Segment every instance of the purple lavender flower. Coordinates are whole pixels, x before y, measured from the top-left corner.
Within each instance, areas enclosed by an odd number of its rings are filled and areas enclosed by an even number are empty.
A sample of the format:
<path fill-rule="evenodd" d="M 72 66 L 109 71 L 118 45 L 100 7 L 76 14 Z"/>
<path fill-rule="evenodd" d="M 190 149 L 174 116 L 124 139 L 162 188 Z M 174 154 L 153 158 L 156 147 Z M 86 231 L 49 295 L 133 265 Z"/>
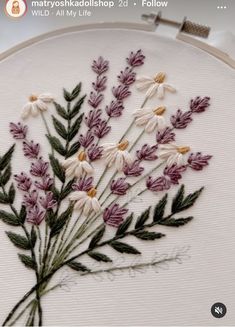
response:
<path fill-rule="evenodd" d="M 103 59 L 104 58 L 100 56 L 97 60 L 94 60 L 92 65 L 92 69 L 96 74 L 100 75 L 106 72 L 109 68 L 109 63 L 108 61 Z"/>
<path fill-rule="evenodd" d="M 38 206 L 37 205 L 35 206 L 31 209 L 29 210 L 27 214 L 27 218 L 26 218 L 28 222 L 33 224 L 36 225 L 40 225 L 40 224 L 43 220 L 45 216 L 45 212 L 40 210 Z"/>
<path fill-rule="evenodd" d="M 102 113 L 103 112 L 99 109 L 97 110 L 92 110 L 89 112 L 87 117 L 85 117 L 85 122 L 88 128 L 91 129 L 96 126 L 98 125 L 101 120 L 100 117 Z"/>
<path fill-rule="evenodd" d="M 114 96 L 117 100 L 121 101 L 132 94 L 131 93 L 129 90 L 128 86 L 124 85 L 120 85 L 116 87 L 111 88 L 113 89 L 112 90 Z"/>
<path fill-rule="evenodd" d="M 112 204 L 104 210 L 103 216 L 104 222 L 108 225 L 115 227 L 118 227 L 124 220 L 124 216 L 128 211 L 128 209 L 123 208 L 118 205 L 120 204 Z"/>
<path fill-rule="evenodd" d="M 103 147 L 101 146 L 97 146 L 99 145 L 92 144 L 90 148 L 89 148 L 87 153 L 90 160 L 90 161 L 94 161 L 100 159 L 102 156 L 103 151 Z"/>
<path fill-rule="evenodd" d="M 94 139 L 94 135 L 91 135 L 93 134 L 89 131 L 85 134 L 87 135 L 82 135 L 82 134 L 80 135 L 79 140 L 80 144 L 85 148 L 88 148 L 90 146 Z"/>
<path fill-rule="evenodd" d="M 120 72 L 120 75 L 118 75 L 118 79 L 120 83 L 125 85 L 128 86 L 134 83 L 136 79 L 136 73 L 132 71 L 132 69 L 128 67 L 126 67 L 125 70 Z"/>
<path fill-rule="evenodd" d="M 134 161 L 132 164 L 129 165 L 127 164 L 126 163 L 123 169 L 124 174 L 127 176 L 132 176 L 136 177 L 141 175 L 144 170 L 144 168 L 140 166 L 140 164 L 139 160 Z"/>
<path fill-rule="evenodd" d="M 146 182 L 146 185 L 148 189 L 154 192 L 157 192 L 167 190 L 170 188 L 171 184 L 171 183 L 166 177 L 162 176 L 155 179 L 154 179 L 150 176 L 149 176 Z"/>
<path fill-rule="evenodd" d="M 49 174 L 45 174 L 47 175 L 43 176 L 41 181 L 39 182 L 40 181 L 35 181 L 34 183 L 37 188 L 44 191 L 49 191 L 54 183 L 53 177 L 52 179 Z"/>
<path fill-rule="evenodd" d="M 23 203 L 26 208 L 28 209 L 32 209 L 35 205 L 37 205 L 38 196 L 38 192 L 35 190 L 32 191 L 24 195 L 24 199 Z"/>
<path fill-rule="evenodd" d="M 104 136 L 108 134 L 111 129 L 111 128 L 112 127 L 107 125 L 107 121 L 104 120 L 100 122 L 99 123 L 95 128 L 94 131 L 94 135 L 98 137 L 99 139 L 104 137 Z"/>
<path fill-rule="evenodd" d="M 23 125 L 19 122 L 16 124 L 12 122 L 10 124 L 10 132 L 12 135 L 14 139 L 25 139 L 26 135 L 27 135 L 28 127 L 25 125 Z"/>
<path fill-rule="evenodd" d="M 171 119 L 172 126 L 177 129 L 181 129 L 186 128 L 188 124 L 192 121 L 192 112 L 190 111 L 188 111 L 184 113 L 179 109 L 178 108 L 176 115 L 172 115 L 170 121 Z"/>
<path fill-rule="evenodd" d="M 174 184 L 179 184 L 178 180 L 182 178 L 182 177 L 181 173 L 185 171 L 188 168 L 185 166 L 177 166 L 176 164 L 172 164 L 174 165 L 167 167 L 169 166 L 165 167 L 164 171 L 164 175 L 168 177 L 169 177 L 171 183 Z"/>
<path fill-rule="evenodd" d="M 120 195 L 124 195 L 126 194 L 129 187 L 129 185 L 125 180 L 125 178 L 118 178 L 117 180 L 113 180 L 110 187 L 112 195 L 113 194 Z"/>
<path fill-rule="evenodd" d="M 135 67 L 137 67 L 143 65 L 144 63 L 145 56 L 142 54 L 142 50 L 138 50 L 136 53 L 132 52 L 131 53 L 129 57 L 127 58 L 127 62 L 130 66 Z"/>
<path fill-rule="evenodd" d="M 43 160 L 41 156 L 36 162 L 31 164 L 31 168 L 30 172 L 33 176 L 40 177 L 44 177 L 46 174 L 47 170 L 49 166 L 49 163 L 44 161 Z"/>
<path fill-rule="evenodd" d="M 93 82 L 92 85 L 95 91 L 100 92 L 104 91 L 106 88 L 107 77 L 105 76 L 97 76 L 96 82 Z"/>
<path fill-rule="evenodd" d="M 203 168 L 209 164 L 208 161 L 213 157 L 210 155 L 203 155 L 199 152 L 195 153 L 191 153 L 188 159 L 188 161 L 189 167 L 193 169 L 198 171 L 203 169 Z"/>
<path fill-rule="evenodd" d="M 45 197 L 40 197 L 40 200 L 39 201 L 41 205 L 45 210 L 52 209 L 56 206 L 57 202 L 53 197 L 53 193 L 52 192 L 48 192 Z"/>
<path fill-rule="evenodd" d="M 89 105 L 93 107 L 93 108 L 97 108 L 104 98 L 104 95 L 102 94 L 100 94 L 92 92 L 90 93 L 90 97 L 88 101 Z"/>
<path fill-rule="evenodd" d="M 109 117 L 120 117 L 122 114 L 123 108 L 124 110 L 123 102 L 121 101 L 112 101 L 110 105 L 105 107 L 106 112 Z"/>
<path fill-rule="evenodd" d="M 23 172 L 20 172 L 22 173 L 18 175 L 14 175 L 14 178 L 18 184 L 17 183 L 17 188 L 25 192 L 28 192 L 31 187 L 32 183 L 31 179 Z"/>
<path fill-rule="evenodd" d="M 72 185 L 72 189 L 76 191 L 83 191 L 88 192 L 93 186 L 93 177 L 87 177 L 89 178 L 84 177 L 82 178 L 80 178 L 77 182 Z"/>
<path fill-rule="evenodd" d="M 40 149 L 40 145 L 38 143 L 34 143 L 34 141 L 28 142 L 29 141 L 24 141 L 23 144 L 23 151 L 25 156 L 31 159 L 36 159 L 38 156 Z"/>
<path fill-rule="evenodd" d="M 205 111 L 210 105 L 209 100 L 210 102 L 210 97 L 206 97 L 202 98 L 198 96 L 197 98 L 191 99 L 190 104 L 190 108 L 191 112 L 196 113 L 200 113 Z"/>
<path fill-rule="evenodd" d="M 164 130 L 158 131 L 158 132 L 156 136 L 157 143 L 161 144 L 165 144 L 175 141 L 175 134 L 173 131 L 172 133 L 172 129 L 168 127 L 167 126 Z"/>
<path fill-rule="evenodd" d="M 144 144 L 141 149 L 137 151 L 136 150 L 136 155 L 139 160 L 153 161 L 157 159 L 157 155 L 155 153 L 157 149 L 157 145 L 151 146 L 149 146 L 148 144 Z"/>

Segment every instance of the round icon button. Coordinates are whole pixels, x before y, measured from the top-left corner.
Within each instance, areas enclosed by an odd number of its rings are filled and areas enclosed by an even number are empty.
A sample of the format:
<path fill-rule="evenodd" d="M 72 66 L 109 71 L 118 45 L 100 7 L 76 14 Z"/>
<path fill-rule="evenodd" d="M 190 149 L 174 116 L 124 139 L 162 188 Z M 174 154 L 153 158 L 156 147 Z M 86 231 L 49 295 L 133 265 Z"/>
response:
<path fill-rule="evenodd" d="M 211 308 L 211 314 L 216 318 L 221 318 L 225 316 L 227 311 L 227 310 L 226 306 L 222 303 L 218 302 L 218 303 L 213 304 Z"/>
<path fill-rule="evenodd" d="M 27 11 L 27 5 L 25 0 L 6 0 L 5 9 L 5 13 L 12 18 L 19 18 L 25 15 Z"/>

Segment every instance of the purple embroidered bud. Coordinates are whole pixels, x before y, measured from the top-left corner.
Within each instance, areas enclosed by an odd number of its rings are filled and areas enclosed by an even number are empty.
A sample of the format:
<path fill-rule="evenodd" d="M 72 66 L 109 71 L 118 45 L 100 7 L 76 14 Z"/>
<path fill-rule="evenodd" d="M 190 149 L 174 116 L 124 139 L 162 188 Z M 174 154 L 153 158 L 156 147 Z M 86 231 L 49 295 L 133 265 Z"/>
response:
<path fill-rule="evenodd" d="M 100 75 L 106 72 L 109 68 L 109 63 L 108 61 L 103 59 L 104 58 L 100 56 L 97 60 L 94 60 L 92 65 L 92 69 L 96 74 Z"/>
<path fill-rule="evenodd" d="M 38 206 L 37 205 L 35 206 L 31 209 L 28 212 L 27 217 L 26 219 L 28 220 L 26 221 L 35 225 L 39 225 L 43 220 L 45 216 L 45 212 L 40 210 Z"/>
<path fill-rule="evenodd" d="M 54 182 L 53 178 L 50 178 L 50 175 L 46 174 L 48 175 L 46 175 L 42 177 L 42 181 L 41 182 L 37 181 L 34 182 L 35 186 L 39 189 L 45 191 L 49 191 L 54 183 Z"/>
<path fill-rule="evenodd" d="M 192 121 L 191 114 L 192 116 L 192 112 L 190 111 L 188 111 L 184 113 L 179 109 L 178 108 L 176 115 L 172 115 L 170 121 L 171 119 L 172 126 L 177 129 L 181 129 L 186 128 L 188 124 Z"/>
<path fill-rule="evenodd" d="M 170 188 L 171 184 L 171 182 L 163 176 L 158 178 L 154 179 L 150 176 L 149 176 L 146 182 L 146 185 L 148 189 L 154 192 L 157 192 L 167 190 Z"/>
<path fill-rule="evenodd" d="M 176 164 L 172 164 L 174 165 L 167 167 L 169 166 L 165 167 L 164 171 L 164 175 L 170 178 L 170 182 L 173 184 L 179 184 L 178 180 L 182 178 L 182 177 L 181 173 L 185 171 L 188 168 L 185 166 L 177 166 Z"/>
<path fill-rule="evenodd" d="M 146 144 L 142 146 L 141 150 L 136 151 L 136 155 L 139 160 L 143 160 L 150 161 L 156 160 L 158 158 L 156 154 L 155 153 L 157 149 L 157 145 L 151 146 L 150 146 L 147 144 Z"/>
<path fill-rule="evenodd" d="M 198 96 L 194 99 L 191 99 L 190 104 L 190 108 L 191 112 L 196 113 L 200 113 L 205 111 L 210 105 L 209 100 L 210 102 L 210 97 L 206 97 L 202 98 Z"/>
<path fill-rule="evenodd" d="M 53 194 L 52 192 L 48 192 L 45 197 L 40 197 L 40 200 L 39 201 L 41 205 L 45 210 L 52 209 L 57 205 L 57 201 L 53 198 Z"/>
<path fill-rule="evenodd" d="M 107 121 L 104 120 L 100 122 L 99 123 L 95 128 L 94 131 L 94 135 L 99 138 L 99 139 L 104 137 L 104 136 L 108 134 L 111 129 L 111 128 L 112 127 L 107 125 Z"/>
<path fill-rule="evenodd" d="M 129 185 L 125 180 L 125 178 L 118 178 L 117 180 L 113 180 L 110 187 L 112 195 L 113 194 L 120 195 L 124 195 L 126 194 L 129 187 Z"/>
<path fill-rule="evenodd" d="M 118 79 L 120 83 L 125 85 L 128 86 L 134 83 L 136 79 L 136 73 L 132 71 L 132 69 L 128 67 L 126 67 L 125 70 L 120 72 L 120 75 L 118 75 Z"/>
<path fill-rule="evenodd" d="M 88 101 L 89 105 L 93 107 L 93 108 L 97 108 L 104 98 L 104 95 L 102 94 L 100 94 L 92 92 L 90 93 L 90 97 Z"/>
<path fill-rule="evenodd" d="M 132 52 L 131 53 L 129 57 L 127 58 L 127 62 L 130 66 L 135 67 L 137 67 L 143 65 L 144 63 L 145 56 L 142 54 L 142 50 L 138 50 L 136 53 Z"/>
<path fill-rule="evenodd" d="M 128 211 L 129 210 L 121 207 L 117 204 L 112 204 L 104 210 L 103 217 L 104 222 L 108 225 L 115 227 L 118 227 L 124 220 L 124 216 Z"/>
<path fill-rule="evenodd" d="M 171 131 L 173 130 L 172 129 L 168 127 L 163 130 L 159 131 L 158 132 L 156 136 L 156 139 L 157 143 L 161 144 L 165 144 L 169 143 L 173 141 L 175 141 L 175 133 Z"/>
<path fill-rule="evenodd" d="M 100 92 L 104 91 L 106 88 L 107 77 L 105 76 L 98 76 L 95 83 L 94 81 L 92 84 L 92 85 L 95 91 Z"/>
<path fill-rule="evenodd" d="M 11 122 L 10 125 L 10 132 L 12 135 L 14 139 L 25 139 L 26 135 L 27 135 L 28 127 L 26 125 L 22 125 L 20 122 L 16 124 Z"/>
<path fill-rule="evenodd" d="M 34 176 L 38 177 L 42 177 L 46 175 L 47 170 L 49 166 L 49 163 L 44 161 L 42 161 L 44 160 L 40 157 L 36 162 L 31 164 L 31 168 L 30 173 Z"/>
<path fill-rule="evenodd" d="M 117 100 L 121 101 L 132 94 L 131 93 L 129 90 L 128 86 L 122 85 L 118 85 L 120 86 L 114 87 L 113 86 L 112 91 L 114 96 Z"/>
<path fill-rule="evenodd" d="M 124 168 L 123 169 L 124 174 L 127 176 L 132 176 L 136 177 L 141 175 L 144 170 L 144 168 L 140 166 L 140 162 L 137 160 L 135 161 L 131 164 L 125 164 Z"/>
<path fill-rule="evenodd" d="M 35 159 L 37 158 L 40 151 L 40 145 L 38 143 L 34 143 L 34 141 L 28 142 L 29 141 L 24 141 L 23 144 L 23 151 L 25 156 L 31 159 Z"/>
<path fill-rule="evenodd" d="M 83 136 L 82 134 L 80 135 L 79 140 L 80 143 L 84 148 L 88 148 L 90 146 L 94 139 L 94 137 L 90 131 L 89 131 L 86 133 L 87 134 Z"/>
<path fill-rule="evenodd" d="M 93 186 L 93 177 L 88 177 L 90 178 L 82 177 L 84 178 L 80 178 L 77 182 L 72 185 L 72 189 L 76 191 L 84 191 L 86 192 L 90 190 Z"/>
<path fill-rule="evenodd" d="M 27 209 L 31 209 L 36 205 L 37 205 L 38 194 L 36 190 L 34 190 L 28 193 L 29 194 L 24 195 L 24 199 L 23 203 L 24 205 Z"/>
<path fill-rule="evenodd" d="M 120 117 L 122 115 L 122 111 L 124 110 L 123 102 L 121 101 L 112 101 L 110 105 L 105 107 L 106 112 L 109 117 Z"/>
<path fill-rule="evenodd" d="M 203 155 L 199 152 L 197 153 L 191 153 L 188 159 L 188 161 L 189 167 L 193 169 L 198 171 L 203 169 L 203 168 L 209 164 L 208 161 L 213 157 L 210 155 Z"/>
<path fill-rule="evenodd" d="M 18 175 L 14 175 L 14 178 L 17 183 L 18 183 L 17 186 L 18 189 L 24 191 L 24 192 L 28 192 L 31 187 L 32 183 L 31 179 L 23 172 L 22 173 Z"/>
<path fill-rule="evenodd" d="M 103 147 L 101 146 L 99 146 L 94 144 L 89 148 L 87 153 L 90 160 L 90 161 L 94 161 L 100 159 L 102 156 L 103 151 Z"/>
<path fill-rule="evenodd" d="M 89 129 L 91 129 L 99 124 L 100 120 L 101 120 L 100 117 L 102 112 L 99 108 L 98 110 L 92 110 L 89 112 L 87 117 L 85 117 L 85 123 Z"/>

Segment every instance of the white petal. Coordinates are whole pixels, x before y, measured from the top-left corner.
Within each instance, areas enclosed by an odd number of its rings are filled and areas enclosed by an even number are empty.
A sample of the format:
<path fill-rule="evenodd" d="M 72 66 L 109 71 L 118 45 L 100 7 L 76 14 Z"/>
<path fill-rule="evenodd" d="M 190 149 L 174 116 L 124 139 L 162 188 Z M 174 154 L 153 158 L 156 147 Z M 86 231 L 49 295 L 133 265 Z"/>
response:
<path fill-rule="evenodd" d="M 83 211 L 84 215 L 86 215 L 86 217 L 89 213 L 92 207 L 92 201 L 90 197 L 89 196 L 86 200 Z"/>
<path fill-rule="evenodd" d="M 99 212 L 101 208 L 101 207 L 97 198 L 93 197 L 95 198 L 92 198 L 92 207 L 95 212 Z"/>
<path fill-rule="evenodd" d="M 63 161 L 62 161 L 61 165 L 62 163 L 62 167 L 67 168 L 72 164 L 77 162 L 78 161 L 77 158 L 69 158 L 67 159 Z"/>
<path fill-rule="evenodd" d="M 131 164 L 133 162 L 133 158 L 129 152 L 128 151 L 124 151 L 124 159 L 127 164 Z"/>
<path fill-rule="evenodd" d="M 39 112 L 38 106 L 37 105 L 35 101 L 33 104 L 32 102 L 31 109 L 31 113 L 33 117 L 34 117 L 38 116 Z"/>
<path fill-rule="evenodd" d="M 164 97 L 164 88 L 163 84 L 160 84 L 157 91 L 157 96 L 159 99 L 163 99 Z"/>
<path fill-rule="evenodd" d="M 158 130 L 161 130 L 165 128 L 166 126 L 166 122 L 164 117 L 162 116 L 158 116 Z"/>
<path fill-rule="evenodd" d="M 115 164 L 115 168 L 120 172 L 122 171 L 124 164 L 123 151 L 118 151 L 117 156 L 116 154 Z"/>
<path fill-rule="evenodd" d="M 81 209 L 84 205 L 87 199 L 87 197 L 85 197 L 77 201 L 74 207 L 76 210 L 79 209 Z"/>
<path fill-rule="evenodd" d="M 167 165 L 170 166 L 174 164 L 175 163 L 177 163 L 178 159 L 178 157 L 179 153 L 176 153 L 170 156 L 169 157 L 167 161 Z"/>
<path fill-rule="evenodd" d="M 102 145 L 103 149 L 104 152 L 108 151 L 113 150 L 117 147 L 117 144 L 115 143 L 107 143 Z"/>
<path fill-rule="evenodd" d="M 48 107 L 47 106 L 42 100 L 38 99 L 35 103 L 40 110 L 43 111 L 47 111 Z"/>
<path fill-rule="evenodd" d="M 82 167 L 88 174 L 92 174 L 93 172 L 94 171 L 92 166 L 86 161 L 82 161 L 81 163 Z"/>
<path fill-rule="evenodd" d="M 116 158 L 117 154 L 118 153 L 112 154 L 114 153 L 110 153 L 105 157 L 105 161 L 109 168 L 110 167 L 113 165 L 113 164 Z"/>
<path fill-rule="evenodd" d="M 31 112 L 31 103 L 27 103 L 23 108 L 22 114 L 21 115 L 22 119 L 24 119 L 28 118 Z"/>
<path fill-rule="evenodd" d="M 85 197 L 87 195 L 86 192 L 82 191 L 76 191 L 72 193 L 71 194 L 69 198 L 70 200 L 75 201 L 80 200 L 80 199 Z"/>
<path fill-rule="evenodd" d="M 153 115 L 155 116 L 151 118 L 148 122 L 145 128 L 146 132 L 150 133 L 153 132 L 156 127 L 158 123 L 158 119 L 156 115 Z"/>
<path fill-rule="evenodd" d="M 152 78 L 145 76 L 141 76 L 143 77 L 137 77 L 136 82 L 136 88 L 140 90 L 143 90 L 150 87 L 151 85 L 155 83 L 155 82 Z"/>
<path fill-rule="evenodd" d="M 74 176 L 77 165 L 76 163 L 71 165 L 66 169 L 66 177 L 73 177 Z"/>
<path fill-rule="evenodd" d="M 160 144 L 159 146 L 159 150 L 170 150 L 177 149 L 177 145 L 176 145 L 172 143 L 167 143 L 169 144 Z"/>
<path fill-rule="evenodd" d="M 176 89 L 170 85 L 169 84 L 165 84 L 164 82 L 163 86 L 164 88 L 173 93 L 176 92 Z"/>
<path fill-rule="evenodd" d="M 81 163 L 78 163 L 76 168 L 74 174 L 77 178 L 81 177 L 83 173 L 83 165 L 82 167 Z"/>
<path fill-rule="evenodd" d="M 154 83 L 147 91 L 146 93 L 146 97 L 149 98 L 153 97 L 153 96 L 158 90 L 159 85 L 158 83 Z"/>
<path fill-rule="evenodd" d="M 50 94 L 48 93 L 43 94 L 39 95 L 38 99 L 42 100 L 44 102 L 53 102 L 54 101 L 54 97 Z"/>

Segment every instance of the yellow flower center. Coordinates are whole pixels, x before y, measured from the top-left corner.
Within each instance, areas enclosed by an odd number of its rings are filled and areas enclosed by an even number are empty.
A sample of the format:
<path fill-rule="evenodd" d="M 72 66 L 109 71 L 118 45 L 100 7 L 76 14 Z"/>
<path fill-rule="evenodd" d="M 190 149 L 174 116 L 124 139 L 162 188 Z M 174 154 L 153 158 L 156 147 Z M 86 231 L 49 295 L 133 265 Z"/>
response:
<path fill-rule="evenodd" d="M 159 106 L 161 107 L 157 107 L 157 108 L 153 110 L 154 113 L 159 116 L 160 115 L 164 115 L 162 114 L 166 111 L 166 107 L 164 106 Z"/>
<path fill-rule="evenodd" d="M 81 151 L 78 155 L 78 160 L 81 161 L 85 161 L 86 159 L 86 153 L 83 151 Z"/>
<path fill-rule="evenodd" d="M 38 96 L 37 96 L 33 94 L 31 96 L 30 94 L 29 100 L 30 102 L 34 102 L 38 100 Z"/>
<path fill-rule="evenodd" d="M 87 193 L 88 196 L 92 198 L 96 196 L 97 192 L 98 191 L 94 188 L 91 188 Z"/>
<path fill-rule="evenodd" d="M 154 78 L 154 80 L 156 83 L 160 83 L 159 84 L 164 82 L 166 75 L 164 72 L 162 72 L 158 73 Z"/>
<path fill-rule="evenodd" d="M 126 140 L 122 141 L 121 143 L 119 143 L 117 147 L 119 151 L 120 150 L 122 151 L 126 150 L 129 144 L 130 143 Z"/>
<path fill-rule="evenodd" d="M 185 154 L 190 151 L 190 147 L 186 146 L 181 146 L 183 147 L 177 147 L 177 151 L 182 154 Z"/>

